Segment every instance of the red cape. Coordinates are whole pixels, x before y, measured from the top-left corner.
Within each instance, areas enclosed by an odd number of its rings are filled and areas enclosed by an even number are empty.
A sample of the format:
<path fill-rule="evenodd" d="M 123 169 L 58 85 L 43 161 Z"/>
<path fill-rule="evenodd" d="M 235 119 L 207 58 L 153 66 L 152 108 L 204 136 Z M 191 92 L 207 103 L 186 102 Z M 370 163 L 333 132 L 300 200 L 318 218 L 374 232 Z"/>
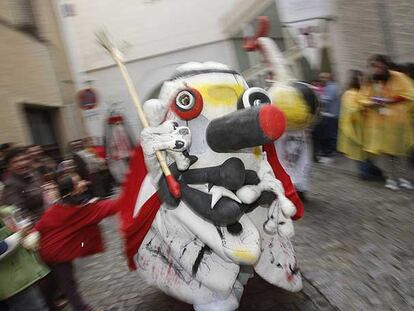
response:
<path fill-rule="evenodd" d="M 120 213 L 121 223 L 121 233 L 123 234 L 125 241 L 125 250 L 128 262 L 128 265 L 131 270 L 136 270 L 137 267 L 133 258 L 141 245 L 143 240 L 150 229 L 153 221 L 161 205 L 161 201 L 156 193 L 149 198 L 140 208 L 138 215 L 133 219 L 133 215 L 141 186 L 147 174 L 142 147 L 137 146 L 130 161 L 130 170 L 127 176 L 124 186 L 125 191 L 124 195 L 124 199 Z"/>

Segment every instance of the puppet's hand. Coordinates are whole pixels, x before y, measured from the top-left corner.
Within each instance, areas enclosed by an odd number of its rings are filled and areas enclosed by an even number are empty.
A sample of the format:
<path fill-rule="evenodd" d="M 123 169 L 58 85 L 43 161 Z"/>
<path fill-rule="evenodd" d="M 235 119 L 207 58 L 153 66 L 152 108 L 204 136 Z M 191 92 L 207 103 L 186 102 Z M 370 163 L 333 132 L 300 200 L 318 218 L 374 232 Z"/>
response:
<path fill-rule="evenodd" d="M 290 238 L 294 236 L 294 231 L 293 222 L 291 218 L 285 216 L 281 208 L 281 203 L 277 198 L 272 204 L 270 208 L 269 207 L 268 217 L 267 221 L 264 223 L 263 227 L 265 232 L 270 235 L 278 234 L 284 237 Z"/>
<path fill-rule="evenodd" d="M 266 174 L 262 177 L 262 179 L 259 185 L 260 185 L 263 190 L 271 191 L 277 195 L 279 202 L 281 210 L 285 217 L 290 218 L 294 216 L 296 212 L 296 207 L 285 195 L 284 189 L 282 183 L 273 176 L 274 175 Z"/>
<path fill-rule="evenodd" d="M 258 185 L 246 185 L 242 187 L 236 192 L 238 198 L 245 204 L 251 204 L 257 200 L 259 200 L 258 199 L 262 193 L 263 189 Z"/>
<path fill-rule="evenodd" d="M 188 149 L 191 144 L 191 134 L 189 128 L 180 126 L 174 121 L 167 121 L 156 127 L 149 127 L 144 129 L 141 133 L 141 144 L 146 155 L 153 155 L 157 151 L 162 151 L 167 150 L 177 152 L 182 152 Z"/>
<path fill-rule="evenodd" d="M 155 155 L 156 151 L 160 151 L 169 156 L 166 161 L 168 165 L 175 161 L 177 163 L 177 167 L 180 171 L 185 170 L 189 167 L 190 163 L 189 157 L 185 156 L 185 151 L 191 146 L 191 133 L 188 128 L 179 126 L 176 122 L 169 120 L 158 126 L 146 128 L 141 132 L 141 144 L 145 157 L 145 163 L 155 184 L 161 178 L 161 170 L 157 159 Z"/>

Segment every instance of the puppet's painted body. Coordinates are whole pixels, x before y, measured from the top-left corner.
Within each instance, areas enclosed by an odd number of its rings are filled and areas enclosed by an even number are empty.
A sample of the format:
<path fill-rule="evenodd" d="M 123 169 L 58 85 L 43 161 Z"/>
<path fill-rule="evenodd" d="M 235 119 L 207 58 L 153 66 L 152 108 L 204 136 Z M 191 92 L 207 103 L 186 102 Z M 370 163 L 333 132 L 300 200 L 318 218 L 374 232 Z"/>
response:
<path fill-rule="evenodd" d="M 150 125 L 141 135 L 146 164 L 149 173 L 138 196 L 135 214 L 139 213 L 140 206 L 157 190 L 162 195 L 163 203 L 135 258 L 139 271 L 147 280 L 171 296 L 195 305 L 196 310 L 236 310 L 249 275 L 240 272 L 240 266 L 250 266 L 263 278 L 272 284 L 294 292 L 302 288 L 301 277 L 290 240 L 294 233 L 291 217 L 295 215 L 296 207 L 285 197 L 282 184 L 275 178 L 271 167 L 261 147 L 264 141 L 269 144 L 282 135 L 285 127 L 283 114 L 273 106 L 264 91 L 249 87 L 241 76 L 224 65 L 215 63 L 189 63 L 178 68 L 175 76 L 163 85 L 159 99 L 147 101 L 143 106 Z M 176 200 L 163 190 L 161 172 L 154 154 L 155 150 L 163 150 L 181 186 L 182 195 L 181 200 Z M 188 95 L 184 90 L 190 90 L 193 101 L 189 100 Z M 188 155 L 199 158 L 195 162 Z M 179 99 L 183 94 L 184 100 Z"/>

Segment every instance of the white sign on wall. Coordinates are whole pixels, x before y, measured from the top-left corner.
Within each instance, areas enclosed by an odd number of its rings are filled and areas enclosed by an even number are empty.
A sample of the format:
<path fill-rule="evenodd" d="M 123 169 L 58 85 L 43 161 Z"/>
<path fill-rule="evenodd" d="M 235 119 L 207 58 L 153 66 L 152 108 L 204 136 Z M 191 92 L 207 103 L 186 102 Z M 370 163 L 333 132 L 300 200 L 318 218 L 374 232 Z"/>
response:
<path fill-rule="evenodd" d="M 283 23 L 288 23 L 297 21 L 301 21 L 311 19 L 324 18 L 335 15 L 335 0 L 276 0 L 282 24 Z"/>
<path fill-rule="evenodd" d="M 288 25 L 289 32 L 295 40 L 296 44 L 302 52 L 303 56 L 307 59 L 310 65 L 314 69 L 320 69 L 322 55 L 321 54 L 321 50 L 325 43 L 324 40 L 324 34 L 326 31 L 326 21 L 319 19 L 314 19 L 305 21 L 293 23 Z"/>
<path fill-rule="evenodd" d="M 327 31 L 326 19 L 334 16 L 334 4 L 335 0 L 277 0 L 276 2 L 278 6 L 281 21 L 288 29 L 290 34 L 295 41 L 298 47 L 313 69 L 319 69 L 320 67 L 322 55 L 321 54 L 321 50 L 324 45 L 325 32 Z"/>

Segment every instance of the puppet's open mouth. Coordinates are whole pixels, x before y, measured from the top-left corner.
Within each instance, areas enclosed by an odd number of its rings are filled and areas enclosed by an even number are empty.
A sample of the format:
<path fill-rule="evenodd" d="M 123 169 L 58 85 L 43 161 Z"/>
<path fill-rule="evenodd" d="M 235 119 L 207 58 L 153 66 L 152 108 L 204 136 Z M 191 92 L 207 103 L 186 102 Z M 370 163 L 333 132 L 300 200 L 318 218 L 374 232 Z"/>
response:
<path fill-rule="evenodd" d="M 262 192 L 256 201 L 250 204 L 245 204 L 226 196 L 222 196 L 212 207 L 213 195 L 194 188 L 189 185 L 209 185 L 209 190 L 214 186 L 219 186 L 232 194 L 233 198 L 238 199 L 234 193 L 245 185 L 256 185 L 260 183 L 257 173 L 252 170 L 246 170 L 243 163 L 240 159 L 232 157 L 226 160 L 223 164 L 213 167 L 190 169 L 179 174 L 178 179 L 180 183 L 182 195 L 181 199 L 198 215 L 215 225 L 222 226 L 230 226 L 236 224 L 242 215 L 252 210 L 259 205 L 264 205 L 269 204 L 276 198 L 273 194 L 266 191 Z"/>
<path fill-rule="evenodd" d="M 252 170 L 246 170 L 243 162 L 238 158 L 233 157 L 228 159 L 218 166 L 192 169 L 182 172 L 179 171 L 175 163 L 170 166 L 170 170 L 180 184 L 182 194 L 180 199 L 173 198 L 169 193 L 165 178 L 161 178 L 159 182 L 159 192 L 164 202 L 173 207 L 178 205 L 181 200 L 199 216 L 217 226 L 231 226 L 236 224 L 242 216 L 242 215 L 251 211 L 259 205 L 267 206 L 274 201 L 275 196 L 272 192 L 266 191 L 261 192 L 255 197 L 256 201 L 246 204 L 242 203 L 240 199 L 236 196 L 235 192 L 244 186 L 249 185 L 258 185 L 260 180 L 256 172 Z M 231 197 L 227 195 L 221 196 L 214 205 L 212 192 L 214 185 L 224 189 L 224 191 L 230 193 Z M 194 185 L 208 185 L 210 192 L 201 191 L 191 186 Z M 190 156 L 191 163 L 195 163 L 198 157 Z M 230 230 L 237 234 L 237 230 Z"/>
<path fill-rule="evenodd" d="M 260 181 L 256 173 L 251 170 L 246 170 L 242 161 L 237 158 L 228 158 L 223 164 L 213 167 L 190 169 L 182 173 L 179 178 L 182 194 L 182 200 L 196 213 L 201 217 L 211 222 L 216 225 L 225 226 L 235 224 L 245 212 L 246 206 L 228 197 L 222 197 L 217 202 L 212 209 L 212 195 L 194 188 L 188 185 L 208 184 L 210 189 L 214 186 L 222 187 L 230 191 L 236 191 L 246 184 L 258 184 Z"/>

